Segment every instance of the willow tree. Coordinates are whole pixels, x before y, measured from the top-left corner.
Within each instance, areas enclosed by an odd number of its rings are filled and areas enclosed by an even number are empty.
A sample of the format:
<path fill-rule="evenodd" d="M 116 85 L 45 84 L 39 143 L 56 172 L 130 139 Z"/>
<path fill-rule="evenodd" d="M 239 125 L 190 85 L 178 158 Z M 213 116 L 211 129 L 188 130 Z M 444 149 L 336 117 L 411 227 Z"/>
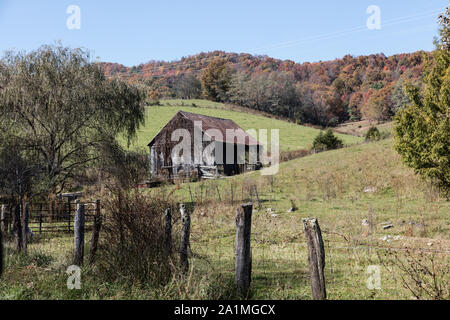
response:
<path fill-rule="evenodd" d="M 450 9 L 447 8 L 446 13 L 440 16 L 441 30 L 441 39 L 436 41 L 437 46 L 433 61 L 429 61 L 424 78 L 424 91 L 410 85 L 406 85 L 406 90 L 412 103 L 397 114 L 395 133 L 396 149 L 401 155 L 406 164 L 415 169 L 416 172 L 425 177 L 430 178 L 442 187 L 448 198 L 450 190 L 450 80 Z"/>
<path fill-rule="evenodd" d="M 35 51 L 27 53 L 7 52 L 0 62 L 0 154 L 7 155 L 2 163 L 1 173 L 12 176 L 10 170 L 18 170 L 14 164 L 16 158 L 20 159 L 23 169 L 30 175 L 27 179 L 34 182 L 33 189 L 40 191 L 52 193 L 61 191 L 69 179 L 102 158 L 101 150 L 105 150 L 104 145 L 113 143 L 120 134 L 129 142 L 135 137 L 138 128 L 144 121 L 144 109 L 145 93 L 139 88 L 120 81 L 107 79 L 99 65 L 93 62 L 88 51 L 80 49 L 72 49 L 58 45 L 44 46 Z M 10 157 L 11 144 L 15 145 L 14 149 L 20 152 L 14 157 Z"/>

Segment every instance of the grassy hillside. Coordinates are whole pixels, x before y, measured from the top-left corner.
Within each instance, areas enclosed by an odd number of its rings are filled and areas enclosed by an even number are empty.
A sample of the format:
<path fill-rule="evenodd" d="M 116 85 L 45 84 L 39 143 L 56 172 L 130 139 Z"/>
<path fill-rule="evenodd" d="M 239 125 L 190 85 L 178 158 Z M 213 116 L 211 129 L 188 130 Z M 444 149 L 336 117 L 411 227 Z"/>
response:
<path fill-rule="evenodd" d="M 189 260 L 193 270 L 185 281 L 177 279 L 165 286 L 159 288 L 117 283 L 100 283 L 86 265 L 83 270 L 83 289 L 71 291 L 66 288 L 67 276 L 65 272 L 73 245 L 73 238 L 69 236 L 31 244 L 29 256 L 7 256 L 6 273 L 0 284 L 0 299 L 209 299 L 227 298 L 228 288 L 232 287 L 234 267 L 235 209 L 241 202 L 254 200 L 254 211 L 252 219 L 252 254 L 253 258 L 252 299 L 311 299 L 311 293 L 308 274 L 308 260 L 302 218 L 317 217 L 323 233 L 326 255 L 325 279 L 329 299 L 411 299 L 412 295 L 399 280 L 404 274 L 397 267 L 387 268 L 381 263 L 395 259 L 391 252 L 395 252 L 405 261 L 406 248 L 421 248 L 436 258 L 433 268 L 439 274 L 438 281 L 448 286 L 450 275 L 447 271 L 450 246 L 450 202 L 440 199 L 437 193 L 401 163 L 399 156 L 393 151 L 391 139 L 380 142 L 360 145 L 306 157 L 281 164 L 280 173 L 272 177 L 264 177 L 258 172 L 212 181 L 166 186 L 146 192 L 160 194 L 173 192 L 173 197 L 188 204 L 197 202 L 192 214 L 191 246 L 194 256 Z M 381 290 L 367 289 L 367 266 L 381 266 Z M 377 188 L 374 193 L 365 193 L 364 189 L 369 186 Z M 299 209 L 295 212 L 287 213 L 293 204 Z M 384 223 L 393 224 L 392 228 L 383 230 Z M 362 219 L 370 220 L 370 226 L 363 226 Z M 177 221 L 174 233 L 179 232 Z"/>
<path fill-rule="evenodd" d="M 393 140 L 389 139 L 374 143 L 369 143 L 317 154 L 280 164 L 280 172 L 274 176 L 263 176 L 258 171 L 218 180 L 187 184 L 166 188 L 174 188 L 181 201 L 188 202 L 192 201 L 191 195 L 196 200 L 195 194 L 203 189 L 205 200 L 209 196 L 218 198 L 220 192 L 222 201 L 231 197 L 231 185 L 235 190 L 234 200 L 238 202 L 249 200 L 257 200 L 255 194 L 249 198 L 251 187 L 256 186 L 262 207 L 272 208 L 283 216 L 290 216 L 287 212 L 294 202 L 299 208 L 298 212 L 310 215 L 328 215 L 325 224 L 337 226 L 343 223 L 340 215 L 354 206 L 364 216 L 370 207 L 380 214 L 380 219 L 389 219 L 393 221 L 403 219 L 433 219 L 445 218 L 444 212 L 450 212 L 450 202 L 437 199 L 437 192 L 401 162 L 399 155 L 392 148 Z M 450 239 L 450 220 L 444 219 L 441 224 L 429 223 L 428 236 Z M 376 188 L 374 193 L 363 192 L 366 187 Z"/>
<path fill-rule="evenodd" d="M 235 211 L 239 203 L 254 200 L 254 211 L 252 219 L 252 246 L 253 266 L 251 299 L 311 299 L 311 293 L 308 274 L 308 260 L 302 218 L 317 217 L 323 233 L 326 255 L 325 279 L 329 299 L 411 299 L 412 295 L 399 280 L 404 274 L 397 267 L 387 268 L 381 263 L 395 259 L 390 250 L 399 254 L 400 259 L 405 259 L 406 249 L 421 248 L 436 258 L 433 268 L 439 275 L 438 280 L 448 287 L 450 275 L 447 271 L 450 248 L 450 202 L 440 199 L 435 191 L 401 163 L 399 156 L 392 150 L 392 140 L 360 145 L 310 156 L 281 164 L 280 173 L 272 177 L 264 177 L 258 172 L 212 181 L 166 186 L 146 192 L 159 194 L 172 193 L 176 200 L 190 204 L 195 201 L 196 206 L 192 213 L 192 226 L 191 245 L 194 256 L 189 260 L 193 270 L 185 281 L 177 279 L 162 287 L 151 287 L 118 283 L 99 283 L 87 265 L 83 270 L 83 289 L 71 291 L 66 288 L 67 276 L 65 272 L 73 245 L 73 238 L 69 236 L 31 244 L 29 256 L 7 256 L 6 273 L 0 283 L 0 299 L 209 299 L 227 298 L 228 288 L 232 287 L 234 267 Z M 381 266 L 381 290 L 367 289 L 367 266 Z M 374 193 L 364 193 L 366 187 L 377 188 Z M 293 204 L 299 209 L 295 212 L 287 213 Z M 383 230 L 384 223 L 393 224 L 392 228 Z M 369 227 L 362 224 L 363 218 L 370 221 Z M 177 221 L 174 232 L 179 232 Z"/>
<path fill-rule="evenodd" d="M 296 125 L 296 124 L 263 116 L 254 113 L 245 113 L 244 109 L 240 111 L 234 111 L 230 108 L 222 104 L 203 100 L 162 100 L 163 106 L 152 106 L 147 108 L 146 113 L 146 123 L 144 127 L 139 130 L 137 141 L 134 142 L 133 147 L 145 147 L 169 120 L 180 110 L 204 115 L 230 119 L 234 121 L 245 130 L 252 129 L 269 129 L 269 134 L 268 141 L 270 145 L 270 129 L 280 129 L 280 146 L 282 150 L 296 150 L 310 148 L 315 137 L 320 130 L 309 127 Z M 338 135 L 343 140 L 345 144 L 353 144 L 362 141 L 361 138 L 343 134 Z"/>
<path fill-rule="evenodd" d="M 174 190 L 180 201 L 202 203 L 195 210 L 193 217 L 193 251 L 206 257 L 216 271 L 233 277 L 233 250 L 235 231 L 234 213 L 237 204 L 251 200 L 256 204 L 252 223 L 253 241 L 252 245 L 254 273 L 253 292 L 255 298 L 296 299 L 310 299 L 308 277 L 307 250 L 303 232 L 302 217 L 317 217 L 323 231 L 327 258 L 326 274 L 328 294 L 331 299 L 410 299 L 412 294 L 399 281 L 401 273 L 396 267 L 390 271 L 382 267 L 382 290 L 369 290 L 366 285 L 366 270 L 369 265 L 381 265 L 379 257 L 389 253 L 389 248 L 402 251 L 406 248 L 420 248 L 448 252 L 438 256 L 444 263 L 440 265 L 441 275 L 449 283 L 450 275 L 441 272 L 447 266 L 450 249 L 450 221 L 448 217 L 450 203 L 438 197 L 436 191 L 415 175 L 413 171 L 402 164 L 399 156 L 392 148 L 392 139 L 379 142 L 360 145 L 306 157 L 281 164 L 280 173 L 272 177 L 265 177 L 256 172 L 230 178 L 168 188 Z M 205 271 L 211 267 L 199 259 L 194 262 Z M 374 187 L 376 191 L 372 193 L 363 192 L 366 187 Z M 394 228 L 383 230 L 384 223 L 391 223 Z M 287 211 L 294 205 L 299 208 L 294 214 Z M 365 218 L 372 224 L 366 227 L 361 224 Z"/>

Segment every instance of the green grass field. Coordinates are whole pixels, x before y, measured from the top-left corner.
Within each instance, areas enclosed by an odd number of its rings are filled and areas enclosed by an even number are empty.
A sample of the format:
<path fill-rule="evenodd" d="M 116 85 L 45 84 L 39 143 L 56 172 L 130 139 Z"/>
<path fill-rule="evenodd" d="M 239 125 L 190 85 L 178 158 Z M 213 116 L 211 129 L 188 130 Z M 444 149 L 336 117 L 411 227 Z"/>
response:
<path fill-rule="evenodd" d="M 280 149 L 285 151 L 311 148 L 314 139 L 320 130 L 309 127 L 298 125 L 284 121 L 271 118 L 253 113 L 246 113 L 230 110 L 230 107 L 222 104 L 203 100 L 163 100 L 161 106 L 155 106 L 147 107 L 146 112 L 146 122 L 144 127 L 139 130 L 137 140 L 133 143 L 132 148 L 139 147 L 146 147 L 153 138 L 174 115 L 180 110 L 188 112 L 228 119 L 232 120 L 245 130 L 252 129 L 268 129 L 269 134 L 268 141 L 270 145 L 270 129 L 280 129 Z M 337 135 L 348 145 L 357 143 L 362 141 L 362 138 L 344 134 Z M 193 103 L 198 107 L 192 107 Z"/>
<path fill-rule="evenodd" d="M 235 214 L 238 204 L 254 200 L 254 211 L 252 219 L 252 299 L 311 299 L 306 242 L 303 230 L 302 217 L 317 217 L 324 237 L 326 257 L 325 277 L 329 299 L 412 299 L 413 295 L 400 280 L 406 274 L 394 266 L 389 269 L 381 264 L 392 259 L 390 248 L 404 257 L 405 251 L 420 248 L 436 256 L 433 268 L 438 274 L 437 280 L 445 289 L 443 298 L 448 300 L 450 233 L 450 202 L 438 197 L 436 191 L 414 174 L 413 170 L 404 166 L 392 147 L 392 140 L 353 146 L 347 148 L 318 154 L 283 163 L 278 174 L 272 177 L 261 176 L 260 171 L 218 180 L 165 186 L 147 191 L 149 193 L 173 192 L 175 200 L 188 203 L 195 202 L 196 206 L 192 214 L 191 246 L 195 256 L 190 259 L 191 271 L 185 280 L 175 279 L 164 287 L 149 287 L 144 284 L 103 283 L 98 281 L 88 265 L 83 268 L 83 285 L 80 291 L 67 291 L 65 269 L 69 264 L 73 241 L 71 237 L 58 238 L 31 244 L 29 256 L 7 255 L 5 273 L 0 283 L 0 299 L 215 299 L 227 297 L 226 292 L 232 283 L 234 268 Z M 381 287 L 377 290 L 367 288 L 367 268 L 374 265 L 380 267 Z M 368 186 L 376 188 L 375 192 L 367 194 L 364 190 Z M 384 231 L 383 224 L 389 222 L 394 227 Z M 370 220 L 370 227 L 362 225 L 363 218 Z M 299 209 L 295 212 L 287 213 L 293 204 Z M 86 251 L 90 248 L 87 240 Z"/>
<path fill-rule="evenodd" d="M 197 202 L 192 221 L 192 250 L 205 258 L 194 261 L 201 275 L 211 270 L 232 279 L 234 267 L 235 216 L 236 205 L 252 200 L 255 204 L 252 226 L 253 284 L 253 299 L 311 299 L 308 275 L 308 261 L 302 218 L 317 217 L 323 232 L 327 261 L 326 274 L 329 299 L 410 299 L 412 295 L 399 280 L 406 275 L 396 268 L 389 270 L 381 265 L 378 255 L 389 254 L 389 250 L 403 250 L 407 248 L 432 249 L 445 254 L 437 254 L 436 270 L 440 270 L 439 281 L 448 287 L 450 275 L 446 272 L 450 258 L 450 202 L 439 198 L 434 190 L 406 167 L 392 147 L 392 140 L 369 143 L 334 151 L 321 153 L 281 164 L 280 172 L 272 177 L 261 176 L 260 171 L 224 179 L 166 187 L 180 202 Z M 381 266 L 381 290 L 372 290 L 367 287 L 367 268 L 372 265 Z M 383 223 L 392 223 L 394 228 L 383 230 Z M 371 227 L 362 226 L 363 219 L 371 220 Z M 373 187 L 377 190 L 373 193 L 363 192 L 366 187 Z M 287 213 L 294 204 L 299 209 L 293 213 Z"/>

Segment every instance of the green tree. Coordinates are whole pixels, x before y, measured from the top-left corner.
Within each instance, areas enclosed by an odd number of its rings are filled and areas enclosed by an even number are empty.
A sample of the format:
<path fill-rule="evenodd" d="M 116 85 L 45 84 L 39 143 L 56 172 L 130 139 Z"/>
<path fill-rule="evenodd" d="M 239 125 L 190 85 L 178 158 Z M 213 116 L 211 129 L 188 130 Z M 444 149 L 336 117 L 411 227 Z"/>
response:
<path fill-rule="evenodd" d="M 329 150 L 338 149 L 343 147 L 343 141 L 334 135 L 333 131 L 329 128 L 324 135 L 322 131 L 321 131 L 317 137 L 315 139 L 313 143 L 313 149 L 316 151 L 324 151 Z"/>
<path fill-rule="evenodd" d="M 368 131 L 365 136 L 365 140 L 368 141 L 377 141 L 381 139 L 381 135 L 380 132 L 377 127 L 373 126 L 368 130 Z"/>
<path fill-rule="evenodd" d="M 437 42 L 438 47 L 434 54 L 433 62 L 428 61 L 424 81 L 424 87 L 422 91 L 411 85 L 407 85 L 406 89 L 412 104 L 398 113 L 396 117 L 395 138 L 395 147 L 402 157 L 405 163 L 411 167 L 422 176 L 430 178 L 441 186 L 448 197 L 450 189 L 450 153 L 449 149 L 450 141 L 450 44 L 448 35 L 450 34 L 450 11 L 448 7 L 445 14 L 440 17 L 441 28 L 441 40 Z"/>
<path fill-rule="evenodd" d="M 201 82 L 203 91 L 203 95 L 208 99 L 218 102 L 224 102 L 227 97 L 227 93 L 230 87 L 231 77 L 231 70 L 228 65 L 227 61 L 223 59 L 216 59 L 211 62 L 203 72 L 201 76 Z"/>
<path fill-rule="evenodd" d="M 43 47 L 27 54 L 8 52 L 0 62 L 0 153 L 2 166 L 0 171 L 10 184 L 2 186 L 9 191 L 14 187 L 23 193 L 25 181 L 34 181 L 40 184 L 33 184 L 34 192 L 54 193 L 64 189 L 66 182 L 103 157 L 104 145 L 115 143 L 117 135 L 122 135 L 130 142 L 139 127 L 144 121 L 144 109 L 145 93 L 141 89 L 118 80 L 107 80 L 101 66 L 91 61 L 89 52 L 79 49 L 72 49 L 57 45 Z M 17 151 L 14 157 L 10 153 Z"/>
<path fill-rule="evenodd" d="M 392 103 L 392 112 L 395 114 L 399 111 L 403 109 L 411 103 L 411 101 L 409 97 L 406 93 L 404 86 L 405 85 L 404 80 L 399 80 L 394 86 L 392 93 L 391 99 Z"/>

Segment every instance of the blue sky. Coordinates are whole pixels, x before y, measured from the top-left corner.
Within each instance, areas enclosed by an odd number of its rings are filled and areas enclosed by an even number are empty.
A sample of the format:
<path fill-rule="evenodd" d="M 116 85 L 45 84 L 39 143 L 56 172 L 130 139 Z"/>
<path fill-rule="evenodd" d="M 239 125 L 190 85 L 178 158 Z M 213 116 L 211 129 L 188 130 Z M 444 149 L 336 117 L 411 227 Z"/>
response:
<path fill-rule="evenodd" d="M 0 0 L 0 50 L 32 50 L 42 45 L 60 40 L 64 45 L 88 48 L 103 61 L 117 62 L 129 66 L 147 62 L 152 59 L 169 61 L 204 51 L 221 50 L 240 53 L 263 54 L 282 59 L 289 59 L 299 62 L 326 60 L 342 57 L 346 54 L 358 55 L 383 52 L 387 55 L 399 53 L 433 49 L 433 37 L 437 35 L 437 15 L 448 4 L 448 0 L 308 0 L 279 0 L 275 1 L 231 0 L 224 1 L 208 0 L 130 0 L 126 1 L 86 0 Z M 77 5 L 81 10 L 81 30 L 69 30 L 65 24 L 70 15 L 65 12 L 70 5 Z M 378 5 L 381 11 L 381 30 L 369 30 L 365 24 L 370 15 L 366 11 L 370 5 Z"/>

